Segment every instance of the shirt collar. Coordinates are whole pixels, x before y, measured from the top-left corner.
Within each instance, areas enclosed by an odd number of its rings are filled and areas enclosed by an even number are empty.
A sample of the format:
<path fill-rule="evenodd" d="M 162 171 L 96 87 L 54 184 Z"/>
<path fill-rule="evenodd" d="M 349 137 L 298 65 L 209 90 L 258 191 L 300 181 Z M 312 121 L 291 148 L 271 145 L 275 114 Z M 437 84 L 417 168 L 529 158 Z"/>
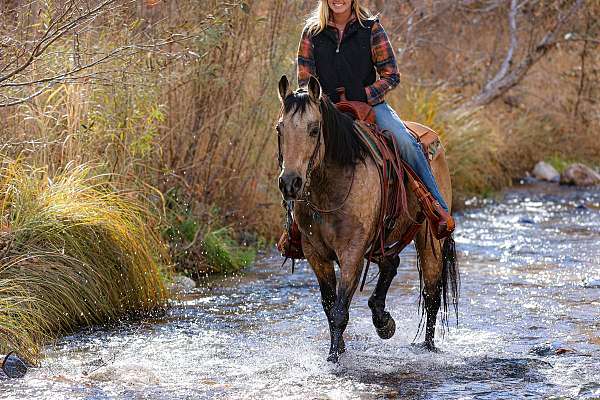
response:
<path fill-rule="evenodd" d="M 346 26 L 351 25 L 349 24 L 353 22 L 357 19 L 355 14 L 356 13 L 352 12 L 351 16 L 347 23 L 346 22 Z M 328 26 L 331 27 L 338 29 L 337 28 L 333 23 L 332 19 L 331 18 L 328 22 Z"/>

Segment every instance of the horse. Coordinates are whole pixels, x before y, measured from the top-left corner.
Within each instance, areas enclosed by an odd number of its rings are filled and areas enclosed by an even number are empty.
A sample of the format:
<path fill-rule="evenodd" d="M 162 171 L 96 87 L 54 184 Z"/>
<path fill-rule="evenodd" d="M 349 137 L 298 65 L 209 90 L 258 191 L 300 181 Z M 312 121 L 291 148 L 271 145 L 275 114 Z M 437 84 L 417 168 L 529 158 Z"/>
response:
<path fill-rule="evenodd" d="M 359 283 L 367 251 L 377 232 L 378 213 L 382 202 L 379 172 L 364 143 L 357 138 L 353 119 L 336 109 L 335 105 L 324 95 L 317 79 L 311 76 L 307 87 L 292 91 L 287 76 L 282 76 L 278 86 L 281 111 L 276 126 L 281 173 L 278 181 L 283 200 L 293 204 L 293 218 L 300 229 L 304 254 L 316 276 L 320 288 L 321 302 L 328 321 L 331 342 L 327 360 L 336 363 L 345 349 L 343 334 L 348 324 L 350 303 Z M 420 296 L 421 322 L 426 314 L 425 339 L 421 346 L 430 351 L 437 351 L 434 339 L 438 312 L 443 302 L 442 322 L 447 322 L 448 290 L 452 292 L 456 314 L 458 294 L 457 283 L 459 279 L 454 247 L 433 239 L 424 223 L 415 238 L 421 287 Z M 394 335 L 396 327 L 394 319 L 385 307 L 386 295 L 399 266 L 398 255 L 378 259 L 379 276 L 375 288 L 368 301 L 375 329 L 380 338 L 389 339 Z M 420 208 L 414 195 L 409 192 L 407 196 L 407 208 L 387 238 L 390 243 L 397 242 L 415 220 Z M 443 152 L 432 161 L 431 168 L 447 204 L 452 204 L 451 179 L 446 159 Z M 339 282 L 337 281 L 334 263 L 339 265 Z"/>

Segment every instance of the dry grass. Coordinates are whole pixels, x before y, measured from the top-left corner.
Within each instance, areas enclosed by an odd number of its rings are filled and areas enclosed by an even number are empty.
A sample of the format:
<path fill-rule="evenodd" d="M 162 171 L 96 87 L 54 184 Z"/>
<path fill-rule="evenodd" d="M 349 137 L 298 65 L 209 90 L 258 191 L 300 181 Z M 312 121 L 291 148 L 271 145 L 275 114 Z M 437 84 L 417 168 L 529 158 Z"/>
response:
<path fill-rule="evenodd" d="M 179 191 L 181 202 L 186 203 L 198 223 L 204 226 L 233 225 L 235 231 L 252 231 L 266 237 L 272 236 L 274 226 L 279 224 L 280 210 L 274 183 L 277 172 L 273 124 L 278 112 L 276 81 L 284 73 L 293 74 L 295 61 L 292 55 L 296 46 L 302 6 L 281 0 L 266 0 L 252 3 L 250 9 L 240 7 L 239 2 L 176 2 L 169 6 L 158 5 L 152 11 L 152 34 L 158 37 L 176 28 L 183 32 L 202 31 L 197 40 L 174 46 L 163 52 L 142 52 L 126 62 L 117 62 L 110 83 L 85 82 L 61 84 L 31 102 L 8 111 L 0 109 L 0 142 L 6 153 L 27 158 L 32 165 L 48 166 L 50 171 L 59 169 L 68 162 L 104 164 L 100 172 L 115 173 L 126 181 L 144 182 L 165 192 Z M 135 8 L 128 12 L 118 13 L 78 38 L 83 48 L 93 44 L 95 51 L 104 52 L 131 39 L 122 26 L 136 23 Z M 67 49 L 71 41 L 60 44 Z"/>
<path fill-rule="evenodd" d="M 403 119 L 418 122 L 430 127 L 439 133 L 444 144 L 452 177 L 454 193 L 454 208 L 460 208 L 466 197 L 491 192 L 505 185 L 510 177 L 503 168 L 501 155 L 506 145 L 499 127 L 494 126 L 491 121 L 486 118 L 481 110 L 475 110 L 468 112 L 457 112 L 452 110 L 453 97 L 442 89 L 428 89 L 414 85 L 404 87 L 401 93 L 390 96 L 390 103 L 396 108 Z"/>
<path fill-rule="evenodd" d="M 158 2 L 154 7 L 125 9 L 100 21 L 78 37 L 81 47 L 103 52 L 146 36 L 154 40 L 171 32 L 198 33 L 197 39 L 156 51 L 144 51 L 102 67 L 114 71 L 106 82 L 64 83 L 27 104 L 0 112 L 0 142 L 7 153 L 54 172 L 70 161 L 103 164 L 97 172 L 116 173 L 121 181 L 143 191 L 147 184 L 165 193 L 177 192 L 184 213 L 174 210 L 165 231 L 174 228 L 172 221 L 198 226 L 203 234 L 230 225 L 236 234 L 251 232 L 272 240 L 279 232 L 282 217 L 275 180 L 277 172 L 275 136 L 272 127 L 279 108 L 275 86 L 280 74 L 295 75 L 295 52 L 303 18 L 314 2 L 289 2 L 282 0 L 260 0 L 249 2 L 188 1 Z M 552 157 L 592 160 L 600 158 L 600 147 L 593 134 L 600 126 L 591 102 L 598 94 L 589 92 L 581 109 L 589 118 L 574 128 L 569 111 L 578 88 L 578 44 L 561 47 L 548 61 L 539 64 L 524 83 L 511 92 L 518 106 L 508 106 L 500 101 L 482 110 L 459 114 L 452 112 L 458 102 L 478 90 L 486 75 L 492 74 L 502 52 L 501 27 L 487 23 L 484 17 L 473 22 L 474 15 L 436 0 L 438 6 L 424 9 L 426 25 L 410 35 L 407 29 L 408 4 L 397 7 L 387 3 L 383 21 L 395 45 L 407 51 L 398 52 L 403 84 L 389 96 L 402 117 L 430 125 L 443 134 L 458 199 L 499 189 L 532 167 L 537 160 Z M 65 52 L 72 48 L 71 38 L 56 43 Z M 173 252 L 192 243 L 189 237 L 173 246 Z M 590 66 L 588 87 L 599 74 Z M 593 67 L 599 63 L 597 54 L 589 59 Z M 56 64 L 69 62 L 57 55 Z M 427 13 L 444 12 L 438 19 Z"/>
<path fill-rule="evenodd" d="M 115 321 L 128 316 L 160 310 L 165 304 L 166 297 L 161 270 L 168 264 L 166 249 L 158 238 L 147 214 L 131 195 L 117 192 L 106 183 L 106 177 L 92 175 L 86 167 L 70 167 L 57 175 L 49 175 L 43 170 L 30 168 L 20 162 L 4 161 L 0 170 L 0 283 L 0 352 L 15 350 L 33 362 L 39 357 L 40 346 L 49 340 L 79 327 Z"/>

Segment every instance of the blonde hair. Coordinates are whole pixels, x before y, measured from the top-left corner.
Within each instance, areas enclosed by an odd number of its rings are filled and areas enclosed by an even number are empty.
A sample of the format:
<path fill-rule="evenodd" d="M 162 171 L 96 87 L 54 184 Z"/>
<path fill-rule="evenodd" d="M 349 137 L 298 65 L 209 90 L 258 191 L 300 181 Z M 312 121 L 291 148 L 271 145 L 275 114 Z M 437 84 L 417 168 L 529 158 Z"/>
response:
<path fill-rule="evenodd" d="M 327 28 L 330 18 L 330 10 L 327 0 L 319 0 L 319 3 L 308 18 L 306 23 L 305 30 L 307 30 L 310 35 L 317 35 Z M 356 16 L 360 24 L 364 27 L 363 21 L 373 18 L 373 16 L 369 10 L 364 6 L 362 6 L 360 0 L 352 0 L 352 10 Z"/>

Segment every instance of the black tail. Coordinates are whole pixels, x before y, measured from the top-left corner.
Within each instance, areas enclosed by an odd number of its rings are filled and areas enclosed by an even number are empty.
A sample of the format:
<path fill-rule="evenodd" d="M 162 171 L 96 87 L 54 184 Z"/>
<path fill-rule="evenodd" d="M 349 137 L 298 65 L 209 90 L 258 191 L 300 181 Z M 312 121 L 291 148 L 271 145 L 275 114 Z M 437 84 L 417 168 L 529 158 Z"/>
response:
<path fill-rule="evenodd" d="M 458 303 L 460 287 L 460 277 L 455 243 L 453 237 L 451 236 L 444 240 L 441 254 L 442 260 L 442 268 L 440 281 L 438 283 L 438 288 L 441 292 L 441 301 L 442 311 L 441 315 L 442 329 L 442 335 L 444 334 L 449 325 L 448 310 L 448 292 L 452 298 L 452 304 L 456 318 L 456 324 L 458 327 Z M 417 256 L 417 266 L 420 284 L 419 307 L 421 317 L 417 331 L 414 340 L 418 338 L 425 326 L 426 320 L 425 287 L 423 273 L 419 258 Z"/>
<path fill-rule="evenodd" d="M 448 295 L 449 291 L 452 298 L 452 307 L 453 305 L 457 327 L 458 325 L 458 305 L 460 286 L 460 277 L 455 242 L 452 236 L 450 236 L 444 240 L 442 251 L 442 275 L 441 280 L 443 313 L 441 318 L 445 318 L 445 325 L 448 326 Z"/>

